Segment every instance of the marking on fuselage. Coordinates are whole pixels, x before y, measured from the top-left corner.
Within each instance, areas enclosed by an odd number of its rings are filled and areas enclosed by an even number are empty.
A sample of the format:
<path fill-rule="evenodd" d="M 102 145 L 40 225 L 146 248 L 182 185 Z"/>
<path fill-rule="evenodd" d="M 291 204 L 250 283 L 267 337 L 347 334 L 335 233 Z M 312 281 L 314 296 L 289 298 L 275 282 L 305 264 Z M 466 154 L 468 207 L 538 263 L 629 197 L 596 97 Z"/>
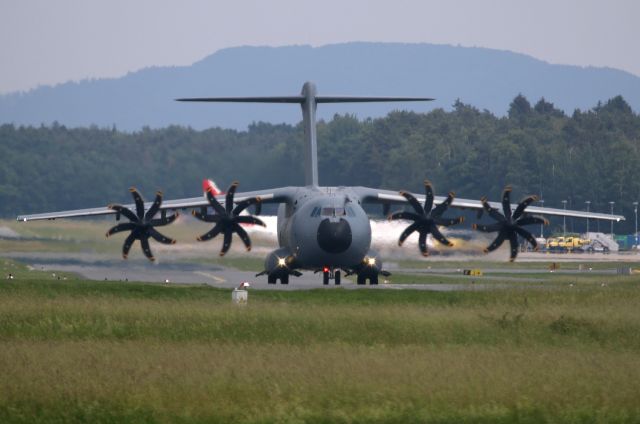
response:
<path fill-rule="evenodd" d="M 214 280 L 217 282 L 222 283 L 226 282 L 226 280 L 213 274 L 201 271 L 196 271 L 193 273 L 200 275 Z"/>

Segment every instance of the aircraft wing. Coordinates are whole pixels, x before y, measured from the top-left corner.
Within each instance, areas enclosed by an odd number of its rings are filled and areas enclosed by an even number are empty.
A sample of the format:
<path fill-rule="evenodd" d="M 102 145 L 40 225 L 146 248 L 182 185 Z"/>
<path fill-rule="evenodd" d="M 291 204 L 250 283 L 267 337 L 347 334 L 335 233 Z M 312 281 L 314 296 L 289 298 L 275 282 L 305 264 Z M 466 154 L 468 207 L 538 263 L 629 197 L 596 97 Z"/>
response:
<path fill-rule="evenodd" d="M 529 206 L 526 210 L 526 214 L 533 214 L 545 216 L 560 216 L 595 219 L 619 222 L 625 220 L 625 216 L 602 213 L 590 212 L 552 208 Z M 400 205 L 408 203 L 406 199 L 397 192 L 388 190 L 382 190 L 365 187 L 354 187 L 354 192 L 359 195 L 362 203 L 370 203 Z M 483 210 L 482 203 L 478 200 L 465 199 L 456 197 L 450 206 L 461 209 Z M 445 200 L 445 196 L 434 196 L 434 205 L 440 204 Z M 425 198 L 425 194 L 417 194 L 411 193 L 424 205 Z M 502 204 L 498 202 L 488 202 L 493 207 L 502 210 Z M 512 204 L 511 207 L 514 211 L 517 204 Z"/>
<path fill-rule="evenodd" d="M 117 212 L 105 206 L 100 207 L 33 214 L 18 215 L 17 220 L 25 222 L 39 220 L 51 220 L 63 218 L 85 217 L 109 215 L 115 215 Z M 294 196 L 295 188 L 284 187 L 275 189 L 244 192 L 235 193 L 234 204 L 253 197 L 260 197 L 263 203 L 281 203 L 286 202 Z M 197 197 L 171 200 L 164 200 L 159 211 L 174 211 L 188 209 L 192 209 L 211 206 L 204 196 Z M 220 195 L 215 198 L 224 206 L 225 204 L 225 195 Z M 124 206 L 131 210 L 135 210 L 135 204 L 125 204 Z M 153 202 L 145 202 L 145 210 L 149 210 Z"/>

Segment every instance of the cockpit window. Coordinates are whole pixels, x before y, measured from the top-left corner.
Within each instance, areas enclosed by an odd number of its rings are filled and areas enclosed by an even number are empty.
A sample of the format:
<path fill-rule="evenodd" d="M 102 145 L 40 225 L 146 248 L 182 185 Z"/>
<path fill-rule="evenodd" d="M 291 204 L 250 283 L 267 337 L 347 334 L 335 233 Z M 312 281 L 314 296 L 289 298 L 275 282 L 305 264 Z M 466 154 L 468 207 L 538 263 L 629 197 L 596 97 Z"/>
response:
<path fill-rule="evenodd" d="M 320 216 L 321 208 L 319 207 L 315 207 L 312 211 L 310 216 L 313 217 L 315 217 Z"/>
<path fill-rule="evenodd" d="M 341 208 L 323 207 L 321 213 L 322 216 L 326 216 L 330 217 L 335 216 L 343 216 L 347 213 L 345 213 L 345 208 Z"/>

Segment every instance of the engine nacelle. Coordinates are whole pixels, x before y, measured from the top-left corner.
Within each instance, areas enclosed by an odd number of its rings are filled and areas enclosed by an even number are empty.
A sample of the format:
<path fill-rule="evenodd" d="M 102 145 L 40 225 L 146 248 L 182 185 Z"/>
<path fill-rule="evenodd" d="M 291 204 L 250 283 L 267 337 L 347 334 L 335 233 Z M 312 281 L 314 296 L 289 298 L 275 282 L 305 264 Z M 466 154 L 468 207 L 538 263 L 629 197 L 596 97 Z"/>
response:
<path fill-rule="evenodd" d="M 373 250 L 369 250 L 367 254 L 361 263 L 353 267 L 353 269 L 357 274 L 361 275 L 365 275 L 368 277 L 376 276 L 382 272 L 382 260 L 378 253 Z"/>
<path fill-rule="evenodd" d="M 268 254 L 265 260 L 265 270 L 268 275 L 286 275 L 290 274 L 295 265 L 295 260 L 288 248 L 280 248 Z"/>

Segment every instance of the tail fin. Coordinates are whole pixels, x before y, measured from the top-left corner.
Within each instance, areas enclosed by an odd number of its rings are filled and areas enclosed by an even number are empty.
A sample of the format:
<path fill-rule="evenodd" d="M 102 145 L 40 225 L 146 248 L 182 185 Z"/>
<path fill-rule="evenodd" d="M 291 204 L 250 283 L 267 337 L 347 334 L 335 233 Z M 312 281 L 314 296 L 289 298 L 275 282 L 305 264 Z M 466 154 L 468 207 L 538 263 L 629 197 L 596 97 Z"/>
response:
<path fill-rule="evenodd" d="M 303 125 L 305 133 L 305 185 L 310 186 L 318 186 L 318 171 L 316 125 L 316 108 L 318 103 L 377 102 L 399 102 L 422 101 L 430 101 L 435 99 L 420 97 L 379 97 L 351 96 L 318 96 L 315 84 L 311 82 L 305 82 L 300 95 L 294 96 L 250 97 L 218 97 L 196 98 L 184 98 L 176 99 L 177 101 L 198 102 L 242 102 L 265 103 L 296 103 L 302 105 Z"/>

